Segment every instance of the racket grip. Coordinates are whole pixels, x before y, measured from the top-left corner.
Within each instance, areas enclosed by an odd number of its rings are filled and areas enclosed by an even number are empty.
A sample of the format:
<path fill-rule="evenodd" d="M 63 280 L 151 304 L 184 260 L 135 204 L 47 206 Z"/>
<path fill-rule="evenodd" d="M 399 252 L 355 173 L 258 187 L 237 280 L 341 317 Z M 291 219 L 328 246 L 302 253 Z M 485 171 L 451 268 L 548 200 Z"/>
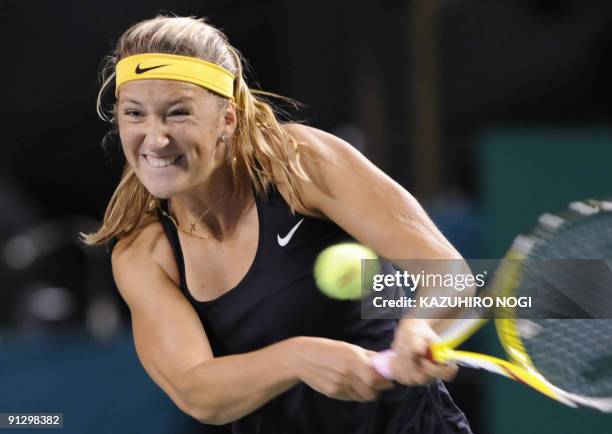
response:
<path fill-rule="evenodd" d="M 371 357 L 371 361 L 372 365 L 377 372 L 383 377 L 389 380 L 393 380 L 393 377 L 391 369 L 391 361 L 395 356 L 395 352 L 389 349 L 376 354 Z"/>
<path fill-rule="evenodd" d="M 396 355 L 394 351 L 390 349 L 388 349 L 371 356 L 371 361 L 372 365 L 377 372 L 383 377 L 389 380 L 393 380 L 393 377 L 391 369 L 391 361 Z M 431 347 L 429 347 L 426 355 L 427 359 L 436 362 L 434 357 L 433 352 Z"/>

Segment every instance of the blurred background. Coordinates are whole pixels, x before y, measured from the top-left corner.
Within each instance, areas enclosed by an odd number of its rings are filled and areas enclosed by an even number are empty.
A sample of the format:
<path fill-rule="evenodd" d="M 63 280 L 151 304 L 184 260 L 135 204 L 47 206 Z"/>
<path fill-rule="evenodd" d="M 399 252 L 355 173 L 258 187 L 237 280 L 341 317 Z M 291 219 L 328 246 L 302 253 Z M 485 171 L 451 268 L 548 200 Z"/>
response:
<path fill-rule="evenodd" d="M 4 65 L 1 113 L 4 156 L 0 162 L 0 368 L 0 412 L 63 412 L 65 433 L 194 433 L 199 424 L 181 413 L 147 377 L 135 356 L 129 328 L 129 314 L 114 287 L 107 250 L 83 248 L 77 234 L 95 229 L 120 176 L 123 160 L 118 143 L 111 143 L 106 152 L 99 145 L 108 127 L 95 114 L 98 66 L 121 33 L 131 24 L 163 12 L 207 17 L 211 23 L 223 29 L 252 65 L 251 85 L 295 98 L 305 106 L 292 116 L 345 138 L 416 196 L 463 255 L 470 258 L 499 258 L 517 233 L 529 229 L 540 212 L 562 209 L 571 199 L 612 196 L 612 81 L 612 4 L 607 0 L 384 0 L 242 1 L 236 0 L 60 1 L 3 0 L 0 4 Z M 612 417 L 591 411 L 568 409 L 516 384 L 488 375 L 463 371 L 451 389 L 478 434 L 612 433 Z M 474 348 L 493 351 L 493 331 L 475 341 Z"/>

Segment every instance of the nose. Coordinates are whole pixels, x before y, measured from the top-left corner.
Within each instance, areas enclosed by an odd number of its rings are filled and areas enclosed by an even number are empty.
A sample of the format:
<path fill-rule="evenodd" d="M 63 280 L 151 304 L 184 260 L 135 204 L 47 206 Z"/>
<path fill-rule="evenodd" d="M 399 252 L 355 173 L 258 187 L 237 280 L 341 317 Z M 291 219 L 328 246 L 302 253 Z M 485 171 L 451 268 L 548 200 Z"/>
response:
<path fill-rule="evenodd" d="M 145 132 L 144 143 L 148 149 L 159 149 L 167 146 L 170 142 L 169 134 L 167 126 L 163 120 L 157 119 L 150 119 L 147 123 Z"/>

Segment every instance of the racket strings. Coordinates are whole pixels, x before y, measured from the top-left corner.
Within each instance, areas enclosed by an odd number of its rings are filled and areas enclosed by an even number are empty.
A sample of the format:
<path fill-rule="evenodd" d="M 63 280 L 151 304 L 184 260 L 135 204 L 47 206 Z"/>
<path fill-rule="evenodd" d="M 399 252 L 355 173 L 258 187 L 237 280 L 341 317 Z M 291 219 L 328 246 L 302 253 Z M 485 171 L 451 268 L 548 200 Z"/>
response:
<path fill-rule="evenodd" d="M 516 310 L 517 326 L 524 346 L 535 368 L 550 382 L 565 391 L 586 397 L 597 398 L 612 398 L 612 266 L 612 212 L 600 212 L 587 217 L 577 215 L 575 221 L 570 220 L 555 230 L 538 229 L 536 242 L 524 261 L 522 278 L 515 290 L 517 295 L 529 295 L 534 297 L 534 309 Z M 529 334 L 520 332 L 529 329 Z"/>
<path fill-rule="evenodd" d="M 612 397 L 612 329 L 612 320 L 574 320 L 552 319 L 534 321 L 539 332 L 530 338 L 522 338 L 525 348 L 537 370 L 550 382 L 565 391 L 587 397 L 600 398 Z"/>

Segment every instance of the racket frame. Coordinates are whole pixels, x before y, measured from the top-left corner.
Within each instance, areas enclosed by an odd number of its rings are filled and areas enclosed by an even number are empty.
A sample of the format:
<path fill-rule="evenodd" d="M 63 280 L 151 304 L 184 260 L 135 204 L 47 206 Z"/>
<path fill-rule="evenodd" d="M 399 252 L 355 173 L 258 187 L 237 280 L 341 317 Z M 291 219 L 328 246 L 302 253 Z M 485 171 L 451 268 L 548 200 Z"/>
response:
<path fill-rule="evenodd" d="M 499 340 L 510 360 L 506 360 L 489 355 L 455 349 L 479 330 L 489 320 L 480 318 L 468 319 L 459 319 L 450 325 L 441 335 L 441 340 L 430 346 L 430 358 L 437 363 L 454 363 L 460 366 L 486 370 L 522 383 L 553 399 L 571 407 L 588 406 L 606 412 L 612 412 L 612 398 L 601 398 L 587 397 L 567 392 L 553 385 L 535 368 L 521 339 L 512 309 L 504 311 L 503 318 L 495 319 L 495 325 Z M 612 202 L 590 200 L 582 202 L 572 202 L 566 211 L 558 215 L 544 214 L 538 219 L 538 226 L 534 229 L 535 237 L 519 235 L 514 241 L 512 246 L 494 277 L 493 285 L 502 296 L 512 295 L 520 280 L 522 272 L 521 262 L 526 259 L 538 239 L 544 239 L 551 236 L 568 221 L 600 212 L 612 212 Z"/>

